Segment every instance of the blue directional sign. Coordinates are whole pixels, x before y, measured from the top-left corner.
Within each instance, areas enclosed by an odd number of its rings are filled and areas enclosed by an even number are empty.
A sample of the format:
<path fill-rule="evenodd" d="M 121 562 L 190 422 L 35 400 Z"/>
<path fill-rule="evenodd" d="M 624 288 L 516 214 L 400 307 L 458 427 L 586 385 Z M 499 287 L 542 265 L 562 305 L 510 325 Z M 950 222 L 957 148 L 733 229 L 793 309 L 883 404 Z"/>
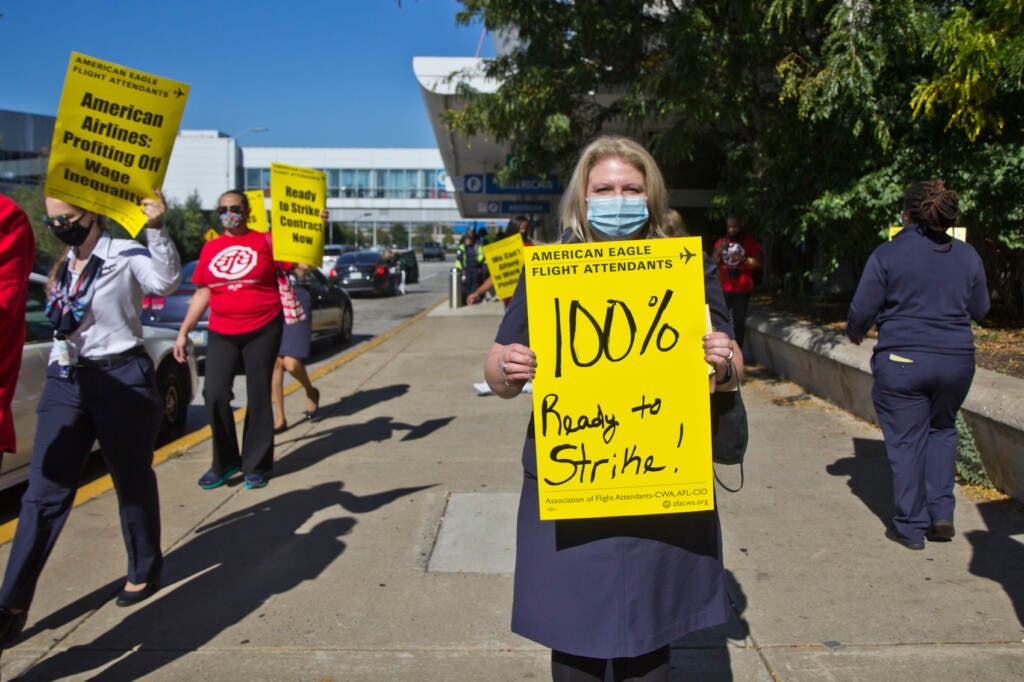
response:
<path fill-rule="evenodd" d="M 558 194 L 562 193 L 562 188 L 556 176 L 528 176 L 508 185 L 498 185 L 494 174 L 470 174 L 453 179 L 456 189 L 468 194 Z"/>

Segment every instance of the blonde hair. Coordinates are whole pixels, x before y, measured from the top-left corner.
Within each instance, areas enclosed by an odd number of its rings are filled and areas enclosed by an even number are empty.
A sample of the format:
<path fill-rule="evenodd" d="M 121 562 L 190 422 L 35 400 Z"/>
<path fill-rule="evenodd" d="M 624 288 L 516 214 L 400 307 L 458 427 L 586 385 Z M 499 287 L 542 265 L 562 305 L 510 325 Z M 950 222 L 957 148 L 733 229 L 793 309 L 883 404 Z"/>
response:
<path fill-rule="evenodd" d="M 662 174 L 651 154 L 641 145 L 632 139 L 620 136 L 603 135 L 591 142 L 582 152 L 562 198 L 560 212 L 563 229 L 570 229 L 577 238 L 584 241 L 595 241 L 595 234 L 586 219 L 587 213 L 586 191 L 590 173 L 596 164 L 605 159 L 618 158 L 639 170 L 644 175 L 649 218 L 637 238 L 647 238 L 653 236 L 664 236 L 663 227 L 664 216 L 667 204 L 667 192 Z"/>
<path fill-rule="evenodd" d="M 674 209 L 670 208 L 666 210 L 662 228 L 666 236 L 671 237 L 675 237 L 690 236 L 688 229 L 680 213 Z"/>

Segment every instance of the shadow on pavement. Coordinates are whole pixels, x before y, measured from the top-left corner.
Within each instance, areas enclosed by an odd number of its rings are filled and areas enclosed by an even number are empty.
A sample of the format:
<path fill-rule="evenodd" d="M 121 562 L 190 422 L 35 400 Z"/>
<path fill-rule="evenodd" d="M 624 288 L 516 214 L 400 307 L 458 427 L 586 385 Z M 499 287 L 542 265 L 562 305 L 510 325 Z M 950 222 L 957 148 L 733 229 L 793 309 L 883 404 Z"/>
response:
<path fill-rule="evenodd" d="M 29 670 L 21 680 L 51 680 L 84 673 L 107 664 L 108 668 L 89 678 L 95 680 L 136 680 L 200 648 L 251 613 L 261 610 L 273 595 L 285 593 L 305 581 L 315 579 L 344 552 L 346 544 L 340 539 L 353 530 L 358 520 L 348 515 L 322 520 L 306 532 L 298 532 L 315 514 L 334 508 L 338 514 L 369 512 L 429 486 L 395 489 L 363 497 L 343 490 L 341 481 L 333 481 L 258 502 L 201 527 L 184 544 L 167 555 L 163 575 L 167 587 L 92 642 L 62 651 Z M 119 587 L 109 584 L 52 615 L 33 628 L 53 627 L 93 610 Z"/>
<path fill-rule="evenodd" d="M 893 492 L 890 466 L 886 456 L 884 441 L 876 439 L 853 438 L 854 456 L 842 458 L 826 466 L 826 471 L 833 476 L 849 476 L 848 487 L 886 527 L 893 517 Z"/>
<path fill-rule="evenodd" d="M 974 549 L 969 569 L 972 574 L 992 580 L 1000 584 L 1010 599 L 1019 622 L 1024 625 L 1024 546 L 1015 536 L 1024 535 L 1024 506 L 1013 499 L 979 503 L 977 507 L 987 527 L 987 531 L 969 531 L 964 536 Z"/>

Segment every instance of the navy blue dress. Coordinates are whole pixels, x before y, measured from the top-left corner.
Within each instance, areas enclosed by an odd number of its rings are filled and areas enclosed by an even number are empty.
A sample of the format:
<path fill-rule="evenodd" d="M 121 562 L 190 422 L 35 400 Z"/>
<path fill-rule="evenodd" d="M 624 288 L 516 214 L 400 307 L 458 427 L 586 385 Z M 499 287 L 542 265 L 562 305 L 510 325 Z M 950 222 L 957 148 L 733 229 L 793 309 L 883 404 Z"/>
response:
<path fill-rule="evenodd" d="M 539 517 L 534 428 L 531 417 L 522 452 L 524 478 L 518 512 L 512 631 L 553 649 L 581 656 L 600 658 L 634 657 L 655 650 L 690 632 L 723 623 L 728 619 L 728 605 L 717 511 L 626 517 L 541 521 Z M 520 343 L 529 346 L 525 280 L 521 278 L 495 339 L 500 344 Z M 714 328 L 734 336 L 714 265 L 704 253 L 705 286 Z"/>
<path fill-rule="evenodd" d="M 305 319 L 297 323 L 284 325 L 278 355 L 296 358 L 304 361 L 309 357 L 311 344 L 311 325 L 312 321 L 311 292 L 307 287 L 297 282 L 292 277 L 293 290 L 306 315 Z"/>

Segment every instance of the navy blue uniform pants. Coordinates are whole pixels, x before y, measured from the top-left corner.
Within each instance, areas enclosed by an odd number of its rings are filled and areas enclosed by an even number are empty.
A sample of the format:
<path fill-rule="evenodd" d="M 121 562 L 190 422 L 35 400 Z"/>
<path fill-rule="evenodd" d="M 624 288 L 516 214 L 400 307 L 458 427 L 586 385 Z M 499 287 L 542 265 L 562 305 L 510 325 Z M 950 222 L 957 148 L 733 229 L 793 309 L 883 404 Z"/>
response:
<path fill-rule="evenodd" d="M 61 379 L 56 362 L 48 367 L 47 379 L 37 410 L 38 419 L 27 489 L 22 498 L 20 515 L 0 595 L 0 606 L 29 609 L 40 573 L 68 517 L 84 465 L 97 439 L 117 492 L 122 529 L 128 557 L 128 581 L 142 584 L 159 575 L 163 560 L 160 545 L 160 516 L 156 475 L 152 468 L 153 448 L 164 409 L 156 385 L 152 360 L 143 354 L 107 366 L 73 367 L 67 379 Z"/>
<path fill-rule="evenodd" d="M 871 363 L 874 380 L 872 395 L 892 472 L 895 512 L 893 527 L 906 538 L 920 540 L 935 520 L 953 520 L 956 447 L 957 443 L 956 415 L 969 390 L 975 370 L 974 354 L 948 355 L 916 351 L 884 352 L 874 354 Z"/>
<path fill-rule="evenodd" d="M 237 467 L 245 473 L 269 474 L 273 465 L 274 443 L 271 391 L 272 374 L 281 340 L 284 316 L 280 316 L 255 331 L 234 335 L 224 335 L 210 330 L 205 365 L 204 395 L 207 413 L 211 426 L 213 445 L 212 471 L 221 475 Z M 247 396 L 241 451 L 238 442 L 232 405 L 234 373 L 240 362 L 244 366 Z"/>

